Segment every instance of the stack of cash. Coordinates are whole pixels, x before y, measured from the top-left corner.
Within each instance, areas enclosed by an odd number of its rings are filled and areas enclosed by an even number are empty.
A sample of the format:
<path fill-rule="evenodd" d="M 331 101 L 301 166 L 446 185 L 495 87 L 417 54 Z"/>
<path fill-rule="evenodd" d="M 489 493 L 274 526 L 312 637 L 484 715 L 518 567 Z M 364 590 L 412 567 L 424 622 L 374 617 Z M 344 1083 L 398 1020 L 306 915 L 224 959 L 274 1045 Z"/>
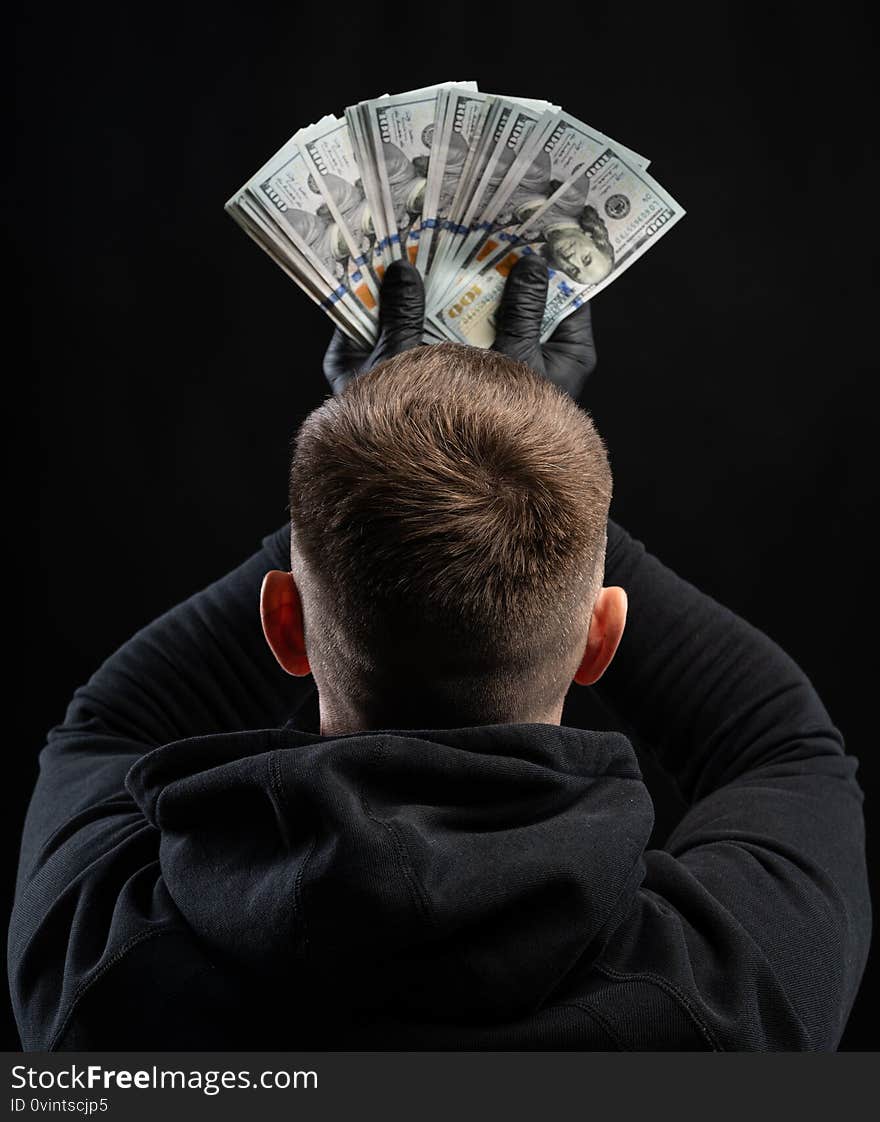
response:
<path fill-rule="evenodd" d="M 407 258 L 424 276 L 427 308 L 425 342 L 451 340 L 486 348 L 495 338 L 495 316 L 505 278 L 521 254 L 539 254 L 548 267 L 549 287 L 543 330 L 545 340 L 560 321 L 614 280 L 685 214 L 682 208 L 646 171 L 649 160 L 554 106 L 541 101 L 481 93 L 473 82 L 453 82 L 359 103 L 297 132 L 225 205 L 232 216 L 348 336 L 368 347 L 377 337 L 380 284 L 385 269 L 394 259 Z"/>

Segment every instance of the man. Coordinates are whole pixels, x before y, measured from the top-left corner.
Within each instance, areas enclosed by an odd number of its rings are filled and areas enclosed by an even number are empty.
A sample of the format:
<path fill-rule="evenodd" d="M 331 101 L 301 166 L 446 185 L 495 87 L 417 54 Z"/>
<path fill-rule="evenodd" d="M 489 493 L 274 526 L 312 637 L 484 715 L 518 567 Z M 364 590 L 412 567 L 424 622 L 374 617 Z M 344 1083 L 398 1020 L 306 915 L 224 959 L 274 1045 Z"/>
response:
<path fill-rule="evenodd" d="M 602 441 L 574 398 L 594 363 L 588 306 L 567 319 L 543 348 L 538 343 L 547 282 L 545 266 L 527 257 L 509 276 L 494 352 L 452 346 L 420 347 L 425 299 L 417 272 L 398 262 L 385 275 L 380 343 L 366 356 L 337 336 L 324 361 L 335 395 L 307 418 L 298 435 L 291 473 L 291 521 L 240 567 L 136 634 L 75 695 L 63 724 L 51 731 L 26 822 L 9 947 L 10 984 L 25 1049 L 836 1049 L 863 971 L 871 926 L 857 767 L 804 674 L 770 639 L 672 573 L 607 517 L 612 482 Z M 661 849 L 647 849 L 653 807 L 627 736 L 559 725 L 570 682 L 594 687 L 675 778 L 689 807 Z M 317 686 L 318 721 L 310 728 L 302 699 L 313 698 Z"/>

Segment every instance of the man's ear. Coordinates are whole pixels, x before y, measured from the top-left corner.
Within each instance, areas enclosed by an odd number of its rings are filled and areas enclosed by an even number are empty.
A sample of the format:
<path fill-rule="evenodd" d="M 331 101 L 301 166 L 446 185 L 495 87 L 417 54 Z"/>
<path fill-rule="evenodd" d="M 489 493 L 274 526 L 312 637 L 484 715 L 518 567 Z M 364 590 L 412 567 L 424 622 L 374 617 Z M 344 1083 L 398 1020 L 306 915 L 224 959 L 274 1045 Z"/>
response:
<path fill-rule="evenodd" d="M 260 608 L 263 631 L 267 641 L 277 661 L 287 673 L 297 676 L 306 676 L 312 671 L 306 654 L 301 598 L 292 573 L 273 569 L 264 576 L 261 590 Z"/>
<path fill-rule="evenodd" d="M 600 679 L 615 654 L 624 630 L 628 604 L 626 592 L 620 587 L 615 586 L 601 588 L 594 604 L 586 647 L 582 660 L 574 676 L 574 682 L 581 685 L 591 685 Z"/>

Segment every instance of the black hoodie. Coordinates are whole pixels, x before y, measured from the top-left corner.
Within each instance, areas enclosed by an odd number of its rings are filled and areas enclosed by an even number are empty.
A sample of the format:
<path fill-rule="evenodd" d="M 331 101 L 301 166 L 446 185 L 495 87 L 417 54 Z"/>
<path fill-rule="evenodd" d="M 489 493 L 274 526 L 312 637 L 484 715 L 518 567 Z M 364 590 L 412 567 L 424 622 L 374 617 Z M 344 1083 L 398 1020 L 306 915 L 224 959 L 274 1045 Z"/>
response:
<path fill-rule="evenodd" d="M 770 639 L 665 568 L 611 522 L 605 583 L 624 585 L 631 601 L 627 633 L 599 692 L 674 778 L 689 807 L 660 850 L 648 848 L 654 808 L 627 735 L 543 724 L 509 724 L 450 729 L 387 729 L 330 737 L 306 730 L 304 703 L 314 684 L 286 677 L 261 638 L 257 592 L 265 570 L 289 567 L 289 526 L 264 540 L 262 551 L 134 636 L 75 695 L 63 723 L 50 733 L 25 826 L 9 946 L 9 976 L 24 1049 L 751 1049 L 832 1050 L 839 1043 L 866 961 L 871 923 L 857 767 L 806 677 Z"/>

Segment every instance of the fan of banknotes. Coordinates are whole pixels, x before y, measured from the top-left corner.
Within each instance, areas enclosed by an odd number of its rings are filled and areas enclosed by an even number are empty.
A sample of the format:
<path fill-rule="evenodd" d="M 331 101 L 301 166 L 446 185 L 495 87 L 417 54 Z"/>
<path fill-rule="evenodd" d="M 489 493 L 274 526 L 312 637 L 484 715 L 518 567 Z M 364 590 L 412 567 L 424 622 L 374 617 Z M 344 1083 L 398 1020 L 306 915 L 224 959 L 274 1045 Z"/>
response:
<path fill-rule="evenodd" d="M 237 222 L 350 337 L 368 347 L 377 335 L 379 297 L 384 270 L 394 259 L 407 258 L 424 276 L 426 297 L 425 342 L 450 340 L 486 348 L 494 340 L 496 312 L 506 276 L 522 254 L 539 254 L 546 262 L 550 282 L 542 335 L 545 340 L 563 319 L 615 279 L 683 216 L 684 210 L 647 172 L 647 159 L 555 106 L 541 101 L 481 93 L 473 82 L 452 82 L 359 103 L 297 132 L 225 205 Z"/>

